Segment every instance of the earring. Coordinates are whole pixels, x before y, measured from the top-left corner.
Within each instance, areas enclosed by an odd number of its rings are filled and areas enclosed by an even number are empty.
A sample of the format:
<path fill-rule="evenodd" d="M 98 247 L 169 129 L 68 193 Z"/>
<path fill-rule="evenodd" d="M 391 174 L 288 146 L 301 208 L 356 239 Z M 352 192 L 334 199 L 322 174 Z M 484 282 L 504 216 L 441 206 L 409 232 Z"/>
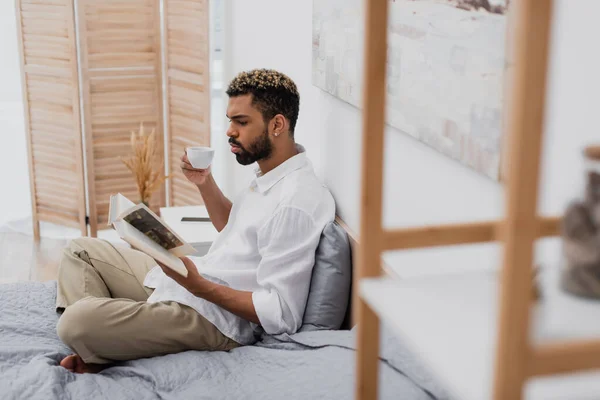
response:
<path fill-rule="evenodd" d="M 277 137 L 278 135 L 279 137 L 279 133 L 278 133 L 273 134 Z"/>

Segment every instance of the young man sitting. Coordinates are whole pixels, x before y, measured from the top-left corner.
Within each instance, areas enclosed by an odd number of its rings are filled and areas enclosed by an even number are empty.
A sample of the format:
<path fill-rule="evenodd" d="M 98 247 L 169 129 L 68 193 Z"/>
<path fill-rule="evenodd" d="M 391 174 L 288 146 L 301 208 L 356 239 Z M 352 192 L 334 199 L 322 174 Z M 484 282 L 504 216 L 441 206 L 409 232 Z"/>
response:
<path fill-rule="evenodd" d="M 335 207 L 331 194 L 319 181 L 302 147 L 294 142 L 294 132 L 299 111 L 299 94 L 293 81 L 284 74 L 271 70 L 255 70 L 239 74 L 230 84 L 227 91 L 229 98 L 227 113 L 230 123 L 227 133 L 232 152 L 242 166 L 257 162 L 256 177 L 232 202 L 226 198 L 213 179 L 210 169 L 193 169 L 186 156 L 182 157 L 181 167 L 187 179 L 197 186 L 213 223 L 220 234 L 205 257 L 182 258 L 189 274 L 186 278 L 159 264 L 144 253 L 130 249 L 114 247 L 106 241 L 88 238 L 75 239 L 65 251 L 59 268 L 57 308 L 64 310 L 57 327 L 58 335 L 75 353 L 62 360 L 61 366 L 75 372 L 98 372 L 114 362 L 161 355 L 189 350 L 226 350 L 254 343 L 263 331 L 269 334 L 294 333 L 300 328 L 307 300 L 316 249 L 324 227 L 334 219 Z"/>

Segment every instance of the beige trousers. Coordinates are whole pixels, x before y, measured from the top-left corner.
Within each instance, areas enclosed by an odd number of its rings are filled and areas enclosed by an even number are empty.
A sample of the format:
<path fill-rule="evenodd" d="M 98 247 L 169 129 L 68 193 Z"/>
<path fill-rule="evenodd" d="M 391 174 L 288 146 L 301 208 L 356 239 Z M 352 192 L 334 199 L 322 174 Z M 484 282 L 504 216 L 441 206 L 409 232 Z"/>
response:
<path fill-rule="evenodd" d="M 227 351 L 240 345 L 223 335 L 216 327 L 190 307 L 174 302 L 146 303 L 152 289 L 143 286 L 144 277 L 156 263 L 152 258 L 141 252 L 125 248 L 115 247 L 107 241 L 89 238 L 80 238 L 72 241 L 69 247 L 64 250 L 58 273 L 58 286 L 56 307 L 66 309 L 58 321 L 57 332 L 62 341 L 66 344 L 87 363 L 107 363 L 156 356 L 190 350 L 220 350 Z"/>

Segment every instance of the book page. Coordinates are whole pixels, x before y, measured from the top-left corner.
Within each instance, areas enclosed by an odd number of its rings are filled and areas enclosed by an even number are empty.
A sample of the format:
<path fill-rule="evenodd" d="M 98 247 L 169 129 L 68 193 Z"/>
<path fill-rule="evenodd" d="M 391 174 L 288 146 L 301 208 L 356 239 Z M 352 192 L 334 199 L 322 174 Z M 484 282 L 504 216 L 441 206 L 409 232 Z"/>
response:
<path fill-rule="evenodd" d="M 151 210 L 143 204 L 139 204 L 127 210 L 125 214 L 119 218 L 128 223 L 134 228 L 164 249 L 179 257 L 195 253 L 196 251 L 192 246 L 188 244 L 160 218 Z"/>
<path fill-rule="evenodd" d="M 182 275 L 187 277 L 187 269 L 181 260 L 176 256 L 130 225 L 128 222 L 122 220 L 120 221 L 116 221 L 113 225 L 115 229 L 122 239 L 138 250 L 143 252 Z"/>
<path fill-rule="evenodd" d="M 110 196 L 109 207 L 108 221 L 108 225 L 110 225 L 114 222 L 118 220 L 122 215 L 126 215 L 127 211 L 131 208 L 135 207 L 135 204 L 120 193 Z"/>

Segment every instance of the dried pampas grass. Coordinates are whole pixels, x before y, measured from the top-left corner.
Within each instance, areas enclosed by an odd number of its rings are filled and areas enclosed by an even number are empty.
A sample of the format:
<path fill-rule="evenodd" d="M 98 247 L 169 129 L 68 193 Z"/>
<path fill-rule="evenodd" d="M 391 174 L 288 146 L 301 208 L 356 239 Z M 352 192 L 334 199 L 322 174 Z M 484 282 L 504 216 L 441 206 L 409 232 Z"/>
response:
<path fill-rule="evenodd" d="M 152 194 L 170 176 L 164 176 L 164 163 L 156 164 L 158 144 L 154 128 L 149 135 L 144 130 L 143 123 L 141 123 L 140 128 L 138 132 L 131 131 L 131 145 L 133 154 L 127 158 L 122 158 L 122 161 L 133 174 L 135 179 L 140 199 L 144 204 L 149 205 Z"/>

